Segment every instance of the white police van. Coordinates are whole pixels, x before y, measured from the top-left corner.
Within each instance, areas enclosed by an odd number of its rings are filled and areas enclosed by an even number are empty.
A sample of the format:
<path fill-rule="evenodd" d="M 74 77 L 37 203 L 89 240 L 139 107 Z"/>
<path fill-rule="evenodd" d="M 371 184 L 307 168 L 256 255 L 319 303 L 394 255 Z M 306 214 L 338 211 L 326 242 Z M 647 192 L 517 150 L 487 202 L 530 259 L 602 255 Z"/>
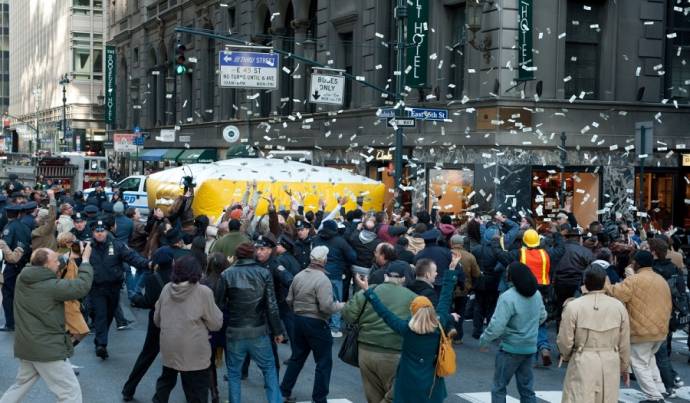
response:
<path fill-rule="evenodd" d="M 120 181 L 118 184 L 119 189 L 123 192 L 123 198 L 130 208 L 138 208 L 143 216 L 147 216 L 149 211 L 148 204 L 148 199 L 146 189 L 147 176 L 143 175 L 132 175 Z M 111 187 L 106 187 L 105 190 L 109 200 L 113 193 Z M 84 197 L 88 198 L 89 194 L 95 190 L 92 188 L 84 191 Z"/>

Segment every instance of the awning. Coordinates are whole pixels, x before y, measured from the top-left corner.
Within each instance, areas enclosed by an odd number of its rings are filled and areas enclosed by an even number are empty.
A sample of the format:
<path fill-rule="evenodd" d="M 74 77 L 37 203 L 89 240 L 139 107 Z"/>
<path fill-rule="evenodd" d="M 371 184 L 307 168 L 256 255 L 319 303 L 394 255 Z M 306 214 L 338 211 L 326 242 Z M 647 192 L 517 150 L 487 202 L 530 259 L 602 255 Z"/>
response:
<path fill-rule="evenodd" d="M 165 154 L 169 151 L 166 149 L 148 149 L 139 154 L 139 160 L 144 161 L 161 161 Z"/>
<path fill-rule="evenodd" d="M 177 159 L 184 150 L 182 149 L 168 149 L 166 153 L 164 155 L 162 159 L 162 160 L 171 161 L 176 161 Z"/>
<path fill-rule="evenodd" d="M 217 151 L 214 149 L 192 149 L 184 151 L 177 159 L 177 162 L 182 163 L 208 163 L 213 162 L 217 160 Z"/>

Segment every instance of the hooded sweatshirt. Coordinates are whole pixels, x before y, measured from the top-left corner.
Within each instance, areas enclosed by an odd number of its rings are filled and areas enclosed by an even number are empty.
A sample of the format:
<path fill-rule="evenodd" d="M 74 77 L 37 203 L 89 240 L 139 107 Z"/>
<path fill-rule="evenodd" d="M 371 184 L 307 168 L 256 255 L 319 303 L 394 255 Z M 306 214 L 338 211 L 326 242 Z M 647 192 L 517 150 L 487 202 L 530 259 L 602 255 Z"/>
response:
<path fill-rule="evenodd" d="M 160 347 L 162 365 L 180 371 L 196 371 L 208 368 L 211 355 L 211 349 L 209 340 L 209 331 L 219 331 L 223 322 L 223 314 L 215 303 L 212 289 L 198 283 L 182 282 L 180 283 L 168 283 L 163 289 L 155 307 L 154 322 L 161 330 L 160 337 Z"/>
<path fill-rule="evenodd" d="M 546 313 L 541 294 L 537 292 L 536 280 L 526 267 L 515 269 L 511 263 L 509 271 L 513 286 L 499 296 L 495 312 L 488 326 L 480 338 L 480 347 L 485 347 L 494 340 L 501 339 L 500 347 L 506 352 L 516 354 L 534 354 L 537 350 L 537 337 L 539 325 L 546 319 Z M 518 262 L 517 265 L 524 266 Z"/>
<path fill-rule="evenodd" d="M 371 267 L 374 257 L 374 252 L 377 246 L 381 242 L 376 233 L 365 229 L 353 232 L 350 238 L 350 244 L 354 249 L 357 255 L 355 265 L 367 268 Z"/>

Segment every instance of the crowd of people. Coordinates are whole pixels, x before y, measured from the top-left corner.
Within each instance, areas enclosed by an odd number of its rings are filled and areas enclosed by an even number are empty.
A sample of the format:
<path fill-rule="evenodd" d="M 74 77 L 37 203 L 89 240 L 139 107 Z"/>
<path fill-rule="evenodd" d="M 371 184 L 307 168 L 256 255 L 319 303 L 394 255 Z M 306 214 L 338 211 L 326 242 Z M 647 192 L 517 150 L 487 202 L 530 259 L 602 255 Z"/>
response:
<path fill-rule="evenodd" d="M 193 181 L 185 182 L 184 194 L 165 210 L 154 208 L 144 221 L 139 210 L 128 207 L 117 187 L 110 197 L 100 185 L 85 198 L 81 192 L 67 194 L 56 187 L 31 190 L 12 177 L 0 198 L 2 241 L 4 331 L 15 331 L 14 348 L 21 365 L 15 383 L 6 391 L 0 402 L 20 402 L 40 376 L 61 402 L 82 402 L 79 383 L 68 361 L 75 348 L 91 331 L 96 356 L 108 360 L 109 333 L 113 320 L 121 330 L 129 325 L 122 313 L 122 303 L 150 311 L 143 347 L 122 389 L 123 400 L 132 401 L 140 382 L 159 354 L 163 366 L 152 401 L 166 403 L 179 375 L 187 402 L 220 402 L 218 367 L 226 366 L 230 403 L 241 403 L 241 385 L 253 360 L 262 372 L 267 402 L 297 402 L 292 390 L 310 353 L 316 362 L 311 401 L 327 402 L 333 362 L 334 339 L 343 338 L 342 347 L 354 348 L 355 355 L 343 360 L 359 367 L 367 402 L 440 402 L 446 398 L 444 372 L 438 370 L 450 344 L 463 344 L 465 320 L 471 320 L 471 337 L 478 340 L 482 352 L 498 340 L 491 401 L 506 402 L 506 386 L 515 378 L 522 402 L 535 402 L 532 367 L 568 362 L 562 400 L 569 402 L 617 402 L 620 379 L 629 383 L 632 374 L 649 403 L 662 401 L 683 384 L 670 363 L 671 332 L 685 328 L 689 318 L 682 230 L 655 228 L 619 214 L 583 226 L 575 219 L 568 202 L 555 218 L 538 221 L 528 214 L 457 217 L 439 213 L 437 199 L 429 212 L 364 211 L 362 197 L 341 197 L 332 212 L 320 201 L 318 211 L 306 211 L 303 195 L 290 193 L 291 206 L 276 206 L 274 195 L 261 193 L 255 184 L 248 184 L 242 200 L 230 203 L 215 221 L 193 214 Z M 281 380 L 277 344 L 289 344 L 291 355 Z M 557 340 L 549 339 L 548 323 L 556 323 Z M 267 214 L 255 213 L 262 198 L 268 206 Z M 119 298 L 124 286 L 128 301 Z"/>

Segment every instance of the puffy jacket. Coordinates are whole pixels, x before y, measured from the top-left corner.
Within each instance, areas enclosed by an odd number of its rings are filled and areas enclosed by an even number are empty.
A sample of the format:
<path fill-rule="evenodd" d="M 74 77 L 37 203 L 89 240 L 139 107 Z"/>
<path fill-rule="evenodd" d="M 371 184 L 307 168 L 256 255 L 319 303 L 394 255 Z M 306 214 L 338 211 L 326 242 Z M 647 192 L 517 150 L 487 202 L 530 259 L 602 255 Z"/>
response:
<path fill-rule="evenodd" d="M 358 255 L 354 264 L 363 267 L 371 267 L 374 257 L 374 252 L 377 246 L 382 242 L 375 233 L 367 230 L 363 230 L 359 231 L 353 231 L 349 240 L 350 244 Z"/>
<path fill-rule="evenodd" d="M 338 235 L 337 232 L 333 232 L 324 227 L 313 240 L 313 246 L 325 246 L 329 248 L 329 252 L 327 256 L 326 271 L 329 278 L 337 280 L 341 279 L 345 269 L 349 265 L 354 264 L 357 259 L 357 255 L 355 251 L 342 236 Z"/>
<path fill-rule="evenodd" d="M 89 261 L 94 268 L 94 277 L 93 282 L 95 286 L 120 286 L 124 278 L 123 263 L 126 263 L 140 270 L 144 270 L 148 269 L 149 261 L 123 243 L 114 238 L 111 234 L 108 234 L 106 240 L 103 242 L 92 241 L 92 253 Z"/>
<path fill-rule="evenodd" d="M 50 270 L 44 267 L 32 266 L 25 267 L 19 275 L 16 283 L 14 303 L 14 311 L 16 324 L 14 342 L 14 353 L 17 358 L 30 361 L 45 362 L 65 360 L 73 354 L 73 346 L 68 333 L 65 332 L 65 321 L 64 302 L 82 298 L 87 295 L 92 284 L 93 274 L 92 266 L 87 262 L 83 262 L 80 266 L 77 279 L 72 280 L 60 279 Z"/>
<path fill-rule="evenodd" d="M 400 352 L 402 345 L 402 337 L 391 329 L 375 311 L 369 303 L 364 306 L 366 300 L 363 291 L 359 291 L 349 300 L 342 312 L 343 319 L 350 323 L 355 323 L 361 311 L 361 316 L 359 320 L 360 330 L 358 337 L 359 345 L 362 347 L 385 352 Z M 411 318 L 410 304 L 417 295 L 405 287 L 390 283 L 385 283 L 376 286 L 373 291 L 385 306 L 399 318 L 406 321 Z"/>
<path fill-rule="evenodd" d="M 669 331 L 669 324 L 672 307 L 671 293 L 668 284 L 664 278 L 653 271 L 650 267 L 638 269 L 636 274 L 628 277 L 618 284 L 605 286 L 606 293 L 624 303 L 630 317 L 630 327 L 631 343 L 651 342 L 665 340 Z"/>
<path fill-rule="evenodd" d="M 554 282 L 560 285 L 571 285 L 578 286 L 582 284 L 584 271 L 595 259 L 590 250 L 575 241 L 566 241 L 564 245 L 565 252 L 556 266 L 553 274 Z"/>
<path fill-rule="evenodd" d="M 415 256 L 414 261 L 415 264 L 421 259 L 425 258 L 430 259 L 436 264 L 438 274 L 434 283 L 437 287 L 442 285 L 444 275 L 451 263 L 452 259 L 452 255 L 449 249 L 434 243 L 426 244 L 426 247 Z"/>
<path fill-rule="evenodd" d="M 276 336 L 284 333 L 280 319 L 273 280 L 271 273 L 252 259 L 241 259 L 222 273 L 223 285 L 220 291 L 223 295 L 219 298 L 224 301 L 228 311 L 228 320 L 227 335 L 228 339 L 248 339 L 260 337 L 269 334 Z"/>

